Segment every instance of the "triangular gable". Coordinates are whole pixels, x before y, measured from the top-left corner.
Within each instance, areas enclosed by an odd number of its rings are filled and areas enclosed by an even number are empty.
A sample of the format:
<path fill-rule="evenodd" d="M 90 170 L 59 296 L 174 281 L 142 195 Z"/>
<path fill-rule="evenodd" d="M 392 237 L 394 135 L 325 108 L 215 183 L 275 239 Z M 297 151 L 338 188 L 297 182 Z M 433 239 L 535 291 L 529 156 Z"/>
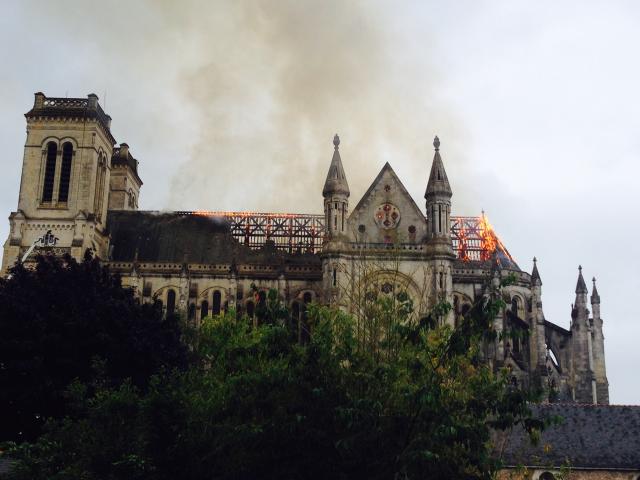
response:
<path fill-rule="evenodd" d="M 408 242 L 413 243 L 420 242 L 426 234 L 426 220 L 424 215 L 404 186 L 388 162 L 387 162 L 381 170 L 352 212 L 348 220 L 351 232 L 361 232 L 363 225 L 368 236 L 367 241 L 374 242 L 392 241 L 404 243 Z M 385 228 L 375 221 L 375 216 L 380 206 L 388 203 L 396 207 L 400 216 L 398 223 L 391 228 Z"/>

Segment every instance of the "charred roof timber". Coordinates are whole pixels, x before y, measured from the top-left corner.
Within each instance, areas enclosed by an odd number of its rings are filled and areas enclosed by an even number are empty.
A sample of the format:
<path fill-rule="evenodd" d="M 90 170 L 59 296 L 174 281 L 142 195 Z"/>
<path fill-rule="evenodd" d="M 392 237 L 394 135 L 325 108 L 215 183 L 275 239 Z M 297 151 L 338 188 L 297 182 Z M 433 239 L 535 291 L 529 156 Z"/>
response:
<path fill-rule="evenodd" d="M 254 249 L 260 248 L 269 240 L 274 241 L 276 248 L 292 253 L 299 251 L 310 253 L 318 253 L 322 247 L 324 227 L 324 216 L 315 214 L 236 212 L 210 211 L 178 211 L 175 215 L 217 217 L 229 222 L 231 235 L 242 244 Z M 451 217 L 451 236 L 453 249 L 458 259 L 465 261 L 487 261 L 494 257 L 498 259 L 503 267 L 511 269 L 519 269 L 516 263 L 487 220 L 485 215 L 478 217 Z"/>

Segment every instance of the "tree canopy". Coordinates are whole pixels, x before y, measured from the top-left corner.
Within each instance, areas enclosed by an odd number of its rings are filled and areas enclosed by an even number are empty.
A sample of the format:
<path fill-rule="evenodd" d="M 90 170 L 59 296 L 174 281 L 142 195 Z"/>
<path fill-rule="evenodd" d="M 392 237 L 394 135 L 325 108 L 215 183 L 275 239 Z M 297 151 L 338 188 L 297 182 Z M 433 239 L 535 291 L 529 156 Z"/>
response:
<path fill-rule="evenodd" d="M 190 341 L 195 360 L 188 370 L 153 373 L 143 389 L 136 380 L 104 384 L 92 391 L 81 376 L 67 389 L 68 413 L 64 419 L 51 420 L 37 442 L 8 445 L 10 455 L 17 460 L 11 479 L 117 479 L 171 479 L 327 478 L 338 479 L 490 478 L 499 465 L 491 450 L 491 431 L 522 423 L 529 431 L 543 426 L 531 417 L 527 405 L 529 394 L 509 386 L 506 375 L 494 372 L 478 355 L 482 343 L 493 339 L 492 322 L 502 305 L 499 295 L 486 297 L 477 302 L 455 329 L 440 321 L 450 307 L 441 303 L 427 318 L 408 322 L 410 307 L 404 295 L 379 297 L 371 311 L 379 320 L 373 329 L 340 311 L 312 304 L 306 315 L 313 334 L 302 344 L 292 332 L 275 292 L 270 292 L 257 327 L 247 318 L 236 319 L 235 313 L 206 319 Z"/>
<path fill-rule="evenodd" d="M 151 376 L 163 368 L 186 367 L 188 351 L 181 341 L 181 331 L 176 317 L 163 319 L 162 312 L 149 305 L 141 305 L 130 290 L 122 287 L 120 279 L 112 274 L 88 253 L 83 262 L 78 263 L 70 257 L 38 256 L 33 270 L 19 263 L 11 269 L 9 278 L 0 280 L 0 440 L 34 440 L 48 418 L 61 418 L 68 413 L 67 389 L 72 382 L 77 381 L 90 385 L 100 381 L 110 385 L 120 385 L 126 378 L 139 387 L 145 387 Z"/>

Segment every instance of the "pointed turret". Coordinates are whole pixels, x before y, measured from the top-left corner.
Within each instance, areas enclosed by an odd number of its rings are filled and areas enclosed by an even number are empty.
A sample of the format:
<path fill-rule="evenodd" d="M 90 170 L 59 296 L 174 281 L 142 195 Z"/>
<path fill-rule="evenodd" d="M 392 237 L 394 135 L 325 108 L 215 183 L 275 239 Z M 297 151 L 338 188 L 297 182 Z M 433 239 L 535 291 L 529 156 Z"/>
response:
<path fill-rule="evenodd" d="M 575 290 L 576 296 L 572 310 L 571 333 L 571 349 L 573 376 L 574 400 L 583 403 L 597 403 L 597 397 L 596 384 L 593 372 L 593 358 L 592 329 L 587 302 L 588 291 L 582 273 L 582 267 L 579 265 L 579 274 Z"/>
<path fill-rule="evenodd" d="M 337 133 L 333 138 L 334 152 L 323 190 L 323 196 L 325 197 L 332 194 L 342 194 L 349 197 L 350 193 L 339 151 L 340 138 Z"/>
<path fill-rule="evenodd" d="M 596 279 L 594 276 L 592 280 L 593 284 L 593 288 L 591 298 L 591 304 L 600 304 L 600 299 L 599 294 L 596 287 Z"/>
<path fill-rule="evenodd" d="M 579 266 L 579 276 L 577 282 L 575 294 L 587 294 L 588 292 L 582 273 L 582 268 L 583 267 Z"/>
<path fill-rule="evenodd" d="M 452 263 L 455 258 L 452 241 L 450 220 L 452 192 L 447 178 L 442 159 L 439 152 L 440 144 L 440 139 L 436 136 L 433 142 L 435 151 L 425 195 L 427 224 L 425 253 L 428 260 L 427 273 L 433 280 L 427 293 L 428 303 L 433 306 L 442 301 L 453 302 L 453 268 Z M 442 320 L 454 326 L 454 315 L 450 313 Z"/>
<path fill-rule="evenodd" d="M 428 202 L 431 197 L 436 197 L 441 196 L 451 198 L 452 192 L 446 173 L 441 156 L 439 152 L 440 143 L 439 139 L 436 135 L 433 143 L 435 150 L 435 152 L 428 182 L 425 194 L 425 198 Z"/>
<path fill-rule="evenodd" d="M 531 281 L 532 285 L 542 285 L 541 279 L 537 266 L 537 260 L 535 256 L 533 259 L 533 264 L 534 264 L 531 276 Z"/>
<path fill-rule="evenodd" d="M 541 380 L 547 377 L 547 373 L 546 362 L 547 352 L 545 324 L 541 294 L 541 288 L 542 284 L 540 275 L 537 266 L 537 260 L 535 256 L 533 259 L 533 267 L 531 275 L 531 299 L 530 316 L 533 327 L 532 332 L 533 333 L 535 349 L 532 349 L 532 364 L 535 363 L 540 380 L 540 387 L 546 387 L 546 380 Z"/>
<path fill-rule="evenodd" d="M 323 190 L 325 217 L 325 228 L 328 240 L 346 232 L 346 221 L 348 213 L 348 198 L 350 193 L 339 151 L 340 137 L 336 134 L 333 139 L 334 151 L 332 159 Z"/>
<path fill-rule="evenodd" d="M 432 244 L 441 244 L 437 249 L 439 253 L 453 254 L 451 241 L 450 224 L 451 201 L 452 193 L 439 150 L 440 144 L 440 139 L 436 136 L 433 143 L 435 151 L 430 174 L 425 194 L 426 204 L 426 215 L 428 220 L 427 227 L 427 241 Z"/>
<path fill-rule="evenodd" d="M 600 312 L 600 297 L 596 287 L 596 280 L 593 276 L 593 288 L 591 297 L 592 317 L 593 345 L 593 368 L 596 384 L 596 402 L 602 404 L 609 404 L 608 380 L 606 374 L 606 367 L 604 345 L 603 322 Z"/>

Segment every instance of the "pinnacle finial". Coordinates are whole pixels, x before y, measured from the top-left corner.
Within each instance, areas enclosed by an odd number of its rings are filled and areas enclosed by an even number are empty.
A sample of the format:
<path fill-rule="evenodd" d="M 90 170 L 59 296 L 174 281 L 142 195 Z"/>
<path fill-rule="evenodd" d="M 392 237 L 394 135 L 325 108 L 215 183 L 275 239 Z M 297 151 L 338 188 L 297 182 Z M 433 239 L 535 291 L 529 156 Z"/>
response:
<path fill-rule="evenodd" d="M 539 272 L 537 266 L 537 258 L 533 256 L 533 267 L 531 275 L 531 280 L 533 284 L 537 284 L 542 285 L 542 284 Z"/>
<path fill-rule="evenodd" d="M 340 139 L 337 133 L 336 133 L 333 140 L 333 143 L 336 150 L 339 148 L 340 140 Z"/>
<path fill-rule="evenodd" d="M 592 279 L 593 284 L 593 288 L 592 292 L 591 301 L 592 304 L 600 304 L 600 298 L 596 285 L 596 279 L 594 276 Z"/>
<path fill-rule="evenodd" d="M 440 141 L 437 135 L 436 135 L 433 142 L 433 145 L 435 149 L 435 151 L 439 151 L 440 143 Z"/>
<path fill-rule="evenodd" d="M 587 289 L 582 273 L 582 267 L 583 266 L 579 265 L 579 274 L 576 289 L 576 294 L 582 293 L 585 294 L 587 293 Z"/>

